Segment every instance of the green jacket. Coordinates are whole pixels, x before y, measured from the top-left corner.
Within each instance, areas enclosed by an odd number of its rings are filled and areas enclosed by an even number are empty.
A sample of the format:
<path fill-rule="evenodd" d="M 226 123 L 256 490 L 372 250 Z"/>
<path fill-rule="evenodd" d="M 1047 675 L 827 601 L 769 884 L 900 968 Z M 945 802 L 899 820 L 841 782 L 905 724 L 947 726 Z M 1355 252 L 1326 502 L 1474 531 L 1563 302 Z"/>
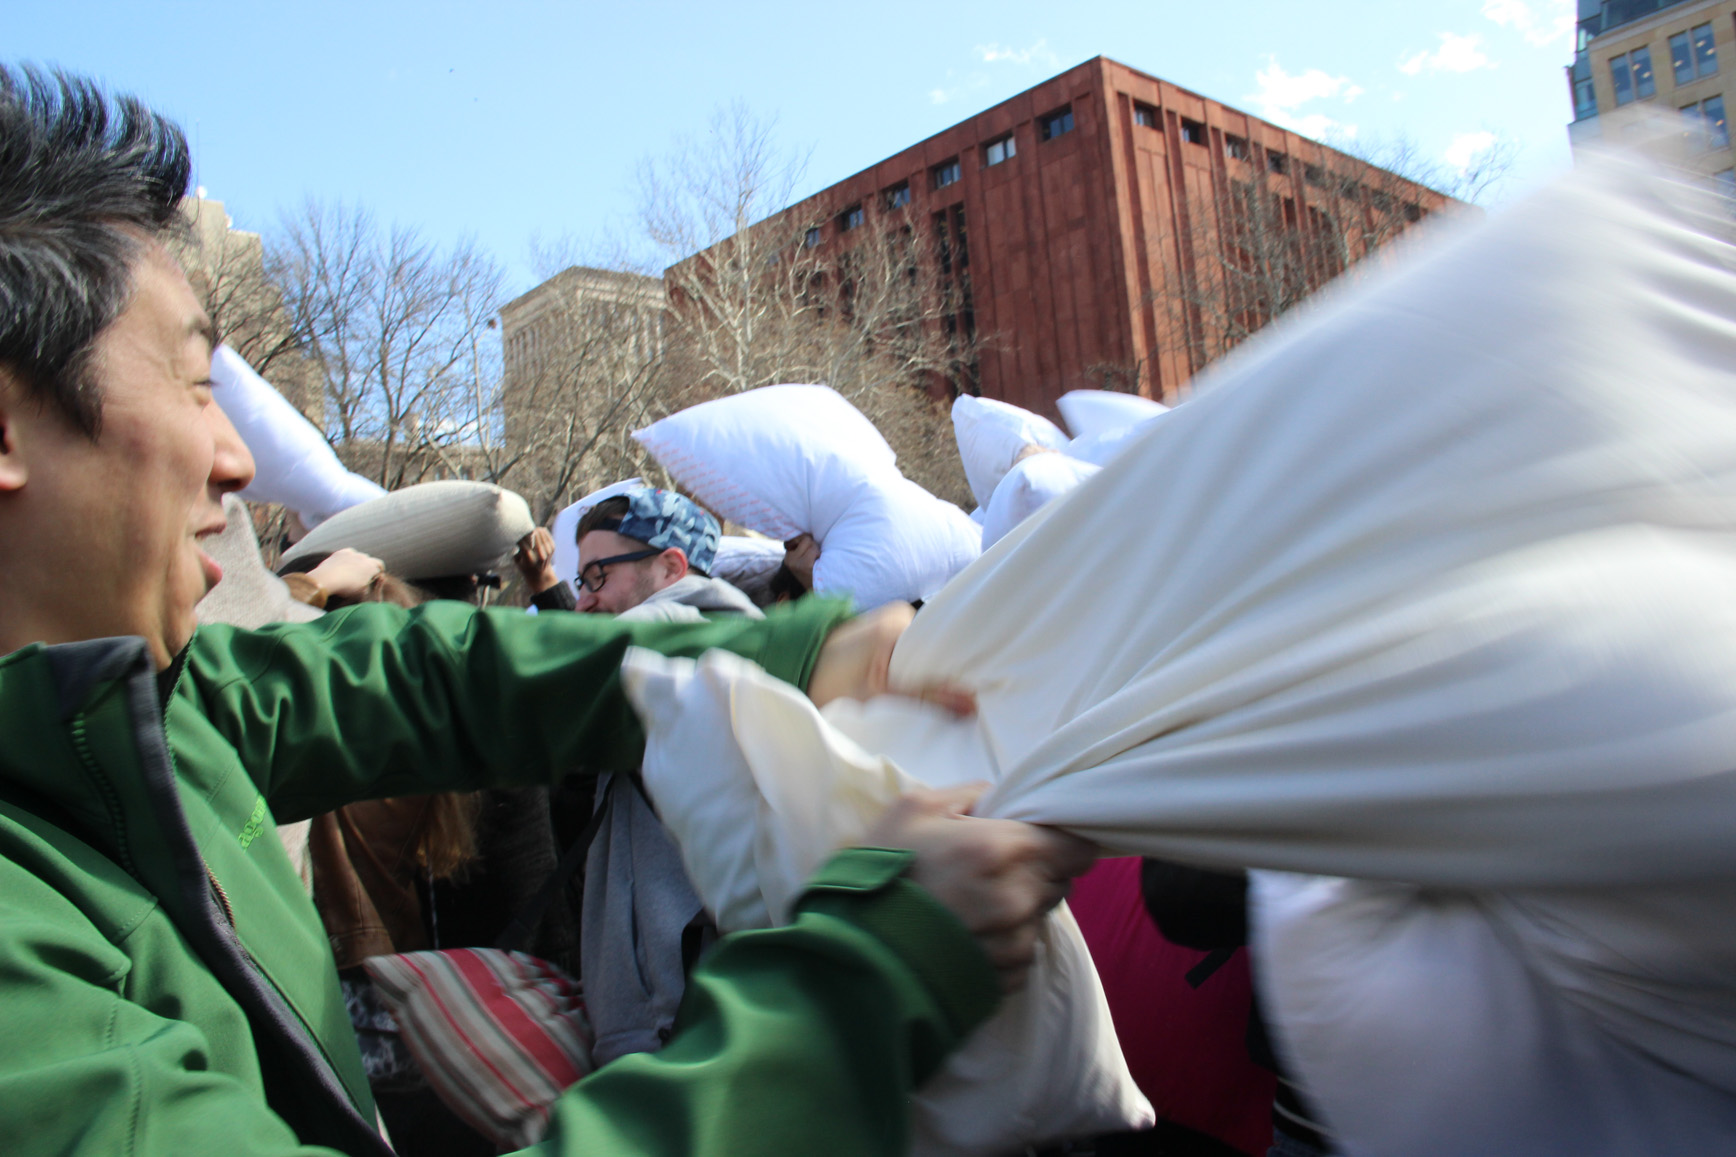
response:
<path fill-rule="evenodd" d="M 205 626 L 189 646 L 166 703 L 142 639 L 110 639 L 20 650 L 0 660 L 0 1152 L 124 1154 L 382 1153 L 373 1107 L 320 922 L 276 837 L 275 820 L 302 818 L 362 798 L 544 782 L 575 766 L 595 772 L 636 767 L 644 739 L 619 687 L 619 662 L 629 644 L 688 656 L 723 646 L 802 686 L 841 607 L 820 603 L 758 621 L 631 625 L 585 616 L 529 616 L 436 603 L 411 613 L 378 604 L 256 632 Z M 900 1152 L 906 1142 L 905 1095 L 995 1003 L 993 974 L 960 925 L 900 875 L 900 853 L 847 852 L 821 873 L 794 925 L 726 940 L 696 974 L 674 1042 L 657 1056 L 623 1058 L 567 1092 L 540 1152 L 558 1153 Z"/>

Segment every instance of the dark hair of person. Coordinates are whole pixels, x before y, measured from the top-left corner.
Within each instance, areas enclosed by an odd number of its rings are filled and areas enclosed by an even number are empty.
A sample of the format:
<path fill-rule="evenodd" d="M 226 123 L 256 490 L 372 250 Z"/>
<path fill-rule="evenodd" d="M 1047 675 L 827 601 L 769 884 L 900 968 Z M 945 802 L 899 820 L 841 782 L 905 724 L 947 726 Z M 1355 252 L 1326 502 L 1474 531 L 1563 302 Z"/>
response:
<path fill-rule="evenodd" d="M 581 516 L 575 530 L 574 539 L 576 543 L 590 533 L 599 529 L 613 531 L 620 521 L 630 513 L 630 501 L 626 495 L 617 495 L 598 502 Z"/>
<path fill-rule="evenodd" d="M 767 589 L 771 602 L 778 603 L 797 601 L 808 594 L 809 590 L 787 565 L 780 565 L 768 582 Z"/>
<path fill-rule="evenodd" d="M 132 267 L 146 241 L 170 233 L 189 180 L 192 162 L 182 130 L 131 96 L 110 98 L 90 80 L 65 73 L 0 66 L 0 365 L 13 373 L 30 397 L 53 407 L 94 441 L 101 429 L 102 401 L 91 363 L 96 337 L 124 311 L 132 291 Z"/>

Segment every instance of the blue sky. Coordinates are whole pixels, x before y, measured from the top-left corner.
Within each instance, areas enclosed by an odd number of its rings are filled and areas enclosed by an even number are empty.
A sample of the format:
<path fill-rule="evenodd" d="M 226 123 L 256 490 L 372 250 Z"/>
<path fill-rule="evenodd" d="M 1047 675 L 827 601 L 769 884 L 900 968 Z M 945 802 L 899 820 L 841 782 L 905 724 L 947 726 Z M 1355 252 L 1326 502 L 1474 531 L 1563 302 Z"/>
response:
<path fill-rule="evenodd" d="M 196 144 L 199 183 L 225 202 L 238 227 L 265 231 L 307 197 L 355 202 L 444 241 L 468 234 L 508 266 L 515 289 L 529 288 L 531 236 L 593 238 L 630 231 L 635 164 L 703 127 L 715 107 L 737 99 L 776 123 L 785 144 L 811 153 L 801 194 L 823 187 L 1064 69 L 1100 54 L 1309 134 L 1349 133 L 1365 140 L 1408 135 L 1424 154 L 1445 161 L 1498 134 L 1521 149 L 1514 175 L 1494 203 L 1566 166 L 1569 101 L 1562 70 L 1571 57 L 1572 0 L 1251 2 L 943 3 L 814 4 L 641 2 L 637 5 L 512 1 L 484 4 L 299 1 L 294 4 L 14 0 L 0 8 L 3 59 L 62 65 L 139 95 L 181 121 Z"/>

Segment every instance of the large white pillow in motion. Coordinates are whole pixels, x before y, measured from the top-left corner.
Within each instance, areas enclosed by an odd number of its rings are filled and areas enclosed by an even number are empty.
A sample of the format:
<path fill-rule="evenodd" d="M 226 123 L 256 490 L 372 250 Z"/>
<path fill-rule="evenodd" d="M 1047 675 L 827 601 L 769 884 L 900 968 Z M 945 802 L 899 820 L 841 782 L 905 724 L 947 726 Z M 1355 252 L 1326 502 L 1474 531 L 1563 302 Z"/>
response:
<path fill-rule="evenodd" d="M 507 563 L 519 540 L 536 528 L 527 504 L 519 494 L 490 483 L 456 479 L 412 485 L 338 513 L 308 534 L 283 554 L 281 564 L 347 547 L 378 557 L 389 572 L 409 580 L 481 573 L 499 569 Z"/>
<path fill-rule="evenodd" d="M 1621 1154 L 1722 1152 L 1736 1133 L 1736 660 L 1736 256 L 1728 204 L 1641 161 L 1584 156 L 1571 176 L 1479 223 L 1446 229 L 1274 325 L 1201 377 L 1194 395 L 1078 488 L 1032 515 L 924 607 L 892 657 L 893 685 L 957 681 L 977 688 L 980 712 L 961 737 L 928 734 L 892 699 L 858 707 L 860 745 L 920 778 L 924 749 L 942 750 L 950 774 L 991 780 L 983 812 L 1067 827 L 1112 848 L 1207 865 L 1255 867 L 1255 969 L 1280 1048 L 1348 1154 Z"/>

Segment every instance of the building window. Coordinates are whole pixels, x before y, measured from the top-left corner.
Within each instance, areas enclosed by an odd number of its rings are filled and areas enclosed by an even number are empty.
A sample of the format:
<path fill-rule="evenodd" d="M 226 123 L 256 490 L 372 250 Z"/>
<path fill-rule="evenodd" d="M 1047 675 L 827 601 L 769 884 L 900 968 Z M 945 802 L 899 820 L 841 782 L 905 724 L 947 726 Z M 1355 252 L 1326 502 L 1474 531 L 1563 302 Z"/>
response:
<path fill-rule="evenodd" d="M 1587 76 L 1574 79 L 1573 90 L 1575 120 L 1583 120 L 1598 116 L 1594 82 Z"/>
<path fill-rule="evenodd" d="M 803 242 L 804 248 L 812 249 L 820 245 L 822 237 L 822 232 L 820 226 L 815 226 L 807 229 L 805 233 Z"/>
<path fill-rule="evenodd" d="M 1135 124 L 1152 129 L 1159 128 L 1157 110 L 1151 106 L 1139 103 L 1135 103 L 1133 107 Z"/>
<path fill-rule="evenodd" d="M 859 227 L 864 223 L 865 215 L 862 207 L 859 203 L 848 208 L 838 215 L 837 219 L 839 232 L 848 232 Z"/>
<path fill-rule="evenodd" d="M 938 189 L 943 188 L 959 181 L 961 176 L 961 167 L 956 157 L 934 167 L 931 171 L 933 182 L 933 188 Z"/>
<path fill-rule="evenodd" d="M 1421 220 L 1423 213 L 1420 207 L 1416 204 L 1406 202 L 1403 208 L 1403 212 L 1406 222 L 1415 223 Z"/>
<path fill-rule="evenodd" d="M 909 182 L 903 182 L 883 192 L 883 202 L 886 210 L 893 210 L 909 205 L 911 198 Z"/>
<path fill-rule="evenodd" d="M 1713 75 L 1718 71 L 1711 23 L 1707 23 L 1671 36 L 1669 41 L 1674 78 L 1677 85 L 1687 84 L 1698 78 Z"/>
<path fill-rule="evenodd" d="M 1671 35 L 1669 42 L 1672 66 L 1675 83 L 1679 86 L 1690 82 L 1695 78 L 1691 47 L 1687 31 Z"/>
<path fill-rule="evenodd" d="M 1712 138 L 1714 146 L 1728 148 L 1730 144 L 1730 136 L 1724 106 L 1723 96 L 1719 95 L 1707 99 L 1697 104 L 1690 104 L 1681 110 L 1684 116 L 1701 118 Z"/>
<path fill-rule="evenodd" d="M 1047 141 L 1074 130 L 1074 117 L 1070 106 L 1043 117 L 1040 121 L 1040 140 Z"/>
<path fill-rule="evenodd" d="M 1288 157 L 1284 154 L 1268 150 L 1266 154 L 1267 166 L 1271 173 L 1282 176 L 1288 174 Z"/>
<path fill-rule="evenodd" d="M 989 143 L 984 148 L 985 163 L 989 166 L 1000 164 L 1016 155 L 1016 142 L 1012 134 L 1007 135 Z"/>
<path fill-rule="evenodd" d="M 1622 56 L 1614 57 L 1610 63 L 1617 105 L 1624 105 L 1636 99 L 1644 99 L 1655 95 L 1655 79 L 1650 58 L 1649 48 L 1643 47 Z"/>
<path fill-rule="evenodd" d="M 1181 118 L 1181 138 L 1188 143 L 1202 146 L 1206 144 L 1206 127 L 1203 123 L 1185 118 Z"/>
<path fill-rule="evenodd" d="M 1224 138 L 1226 154 L 1237 160 L 1246 161 L 1250 158 L 1251 152 L 1247 138 L 1226 134 Z"/>
<path fill-rule="evenodd" d="M 1310 164 L 1304 164 L 1304 176 L 1307 183 L 1316 187 L 1325 187 L 1325 175 L 1321 166 Z"/>

